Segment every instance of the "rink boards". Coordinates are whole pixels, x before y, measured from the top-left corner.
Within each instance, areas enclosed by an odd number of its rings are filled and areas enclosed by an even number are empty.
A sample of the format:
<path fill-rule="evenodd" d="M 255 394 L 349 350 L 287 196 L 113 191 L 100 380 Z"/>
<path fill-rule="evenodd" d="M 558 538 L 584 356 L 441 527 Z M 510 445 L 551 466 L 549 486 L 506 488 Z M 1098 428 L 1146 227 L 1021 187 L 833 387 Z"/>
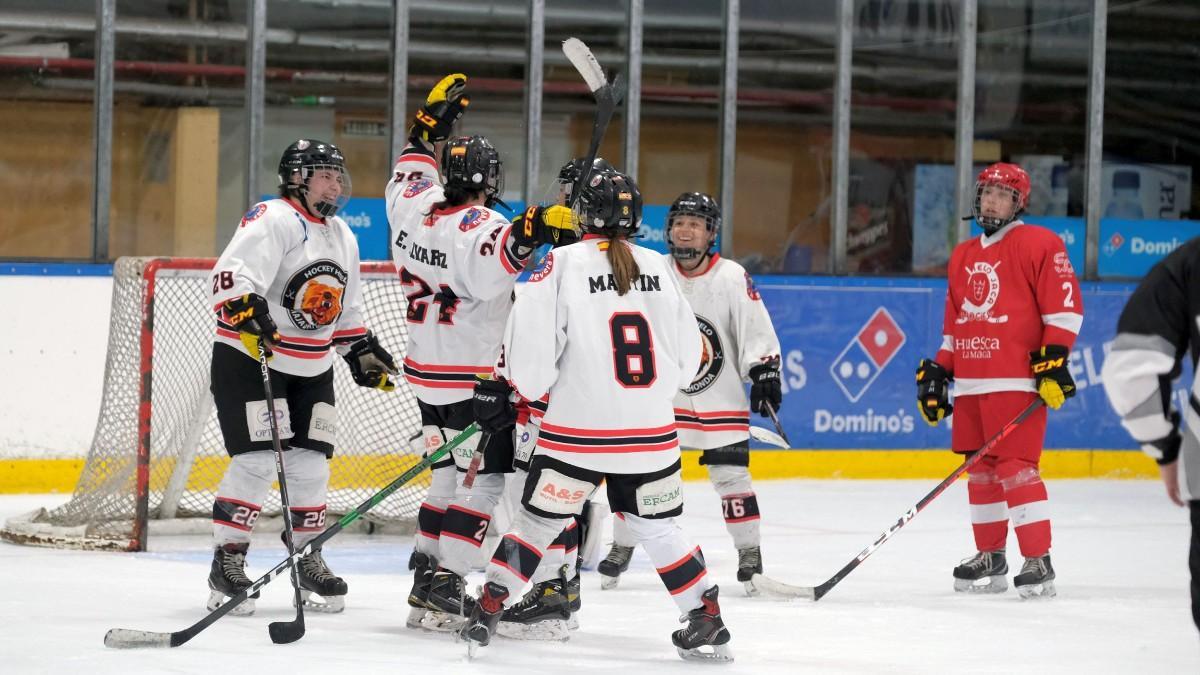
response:
<path fill-rule="evenodd" d="M 940 342 L 946 282 L 939 279 L 772 276 L 759 279 L 758 289 L 773 318 L 782 345 L 785 400 L 779 415 L 795 450 L 756 448 L 751 465 L 756 477 L 926 478 L 946 475 L 958 460 L 947 450 L 951 435 L 947 424 L 932 429 L 922 422 L 915 408 L 913 374 L 918 359 L 934 354 Z M 1128 283 L 1096 282 L 1082 284 L 1085 319 L 1071 358 L 1071 369 L 1080 392 L 1060 410 L 1051 412 L 1043 468 L 1048 477 L 1150 477 L 1158 474 L 1153 463 L 1138 451 L 1109 407 L 1099 378 L 1104 358 L 1114 336 L 1116 320 L 1134 286 Z M 72 491 L 86 450 L 78 447 L 21 452 L 21 443 L 9 443 L 0 460 L 0 492 Z M 103 371 L 102 359 L 91 358 L 73 363 L 78 381 L 99 386 Z M 77 408 L 66 424 L 94 425 L 95 413 Z M 685 453 L 685 477 L 703 477 L 693 453 Z M 13 282 L 22 272 L 13 270 L 17 276 L 0 275 L 0 284 Z M 25 359 L 18 343 L 13 360 Z"/>

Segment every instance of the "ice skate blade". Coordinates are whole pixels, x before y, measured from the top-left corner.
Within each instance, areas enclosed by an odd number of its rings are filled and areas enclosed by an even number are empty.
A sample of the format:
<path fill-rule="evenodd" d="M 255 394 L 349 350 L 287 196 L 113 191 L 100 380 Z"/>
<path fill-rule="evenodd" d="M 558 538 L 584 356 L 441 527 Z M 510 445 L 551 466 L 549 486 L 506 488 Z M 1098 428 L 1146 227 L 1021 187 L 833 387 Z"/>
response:
<path fill-rule="evenodd" d="M 327 597 L 319 595 L 307 590 L 302 590 L 301 595 L 304 608 L 311 611 L 321 613 L 341 613 L 345 610 L 344 596 L 331 596 Z M 296 604 L 293 599 L 293 606 Z"/>
<path fill-rule="evenodd" d="M 558 641 L 565 642 L 570 639 L 569 630 L 570 621 L 561 619 L 549 619 L 530 623 L 507 622 L 502 621 L 498 624 L 497 635 L 510 639 L 533 641 Z"/>
<path fill-rule="evenodd" d="M 955 578 L 954 585 L 955 592 L 959 592 L 971 594 L 993 594 L 1005 592 L 1008 588 L 1008 584 L 1006 578 L 1002 575 L 985 577 L 975 581 Z"/>
<path fill-rule="evenodd" d="M 578 612 L 572 612 L 567 622 L 568 630 L 579 630 L 580 624 L 578 617 Z"/>
<path fill-rule="evenodd" d="M 677 651 L 681 659 L 688 661 L 695 661 L 717 663 L 732 663 L 734 660 L 734 656 L 728 644 L 723 644 L 719 645 L 707 645 L 700 647 L 689 649 L 677 647 Z"/>
<path fill-rule="evenodd" d="M 1056 596 L 1056 590 L 1053 580 L 1049 580 L 1044 582 L 1036 584 L 1020 586 L 1017 587 L 1019 595 L 1022 600 L 1047 600 Z"/>
<path fill-rule="evenodd" d="M 618 585 L 620 577 L 618 576 L 607 576 L 600 573 L 601 585 L 601 590 L 610 590 L 615 589 Z"/>
<path fill-rule="evenodd" d="M 253 615 L 255 608 L 255 598 L 248 598 L 227 613 L 234 616 L 248 616 Z M 206 607 L 209 611 L 213 611 L 217 609 L 227 601 L 227 597 L 222 592 L 213 590 L 210 594 Z"/>
<path fill-rule="evenodd" d="M 427 610 L 425 615 L 420 619 L 420 628 L 427 631 L 443 633 L 448 632 L 456 632 L 460 630 L 467 621 L 466 617 L 446 613 L 434 610 Z"/>

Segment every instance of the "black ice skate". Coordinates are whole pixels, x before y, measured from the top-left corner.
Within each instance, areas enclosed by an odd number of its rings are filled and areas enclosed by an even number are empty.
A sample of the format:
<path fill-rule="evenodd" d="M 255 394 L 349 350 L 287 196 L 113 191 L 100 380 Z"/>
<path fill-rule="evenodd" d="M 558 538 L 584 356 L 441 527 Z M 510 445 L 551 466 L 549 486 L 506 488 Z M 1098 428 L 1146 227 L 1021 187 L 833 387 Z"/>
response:
<path fill-rule="evenodd" d="M 614 543 L 607 556 L 599 562 L 597 569 L 601 577 L 601 589 L 606 590 L 615 588 L 618 584 L 620 574 L 628 569 L 633 552 L 633 547 L 620 546 Z"/>
<path fill-rule="evenodd" d="M 1006 577 L 1008 569 L 1004 550 L 990 552 L 980 552 L 971 558 L 965 559 L 953 570 L 954 581 L 954 588 L 956 592 L 980 593 L 1000 593 L 1006 591 L 1008 587 Z"/>
<path fill-rule="evenodd" d="M 210 588 L 210 594 L 206 608 L 211 611 L 217 609 L 228 599 L 254 583 L 245 575 L 245 558 L 249 544 L 228 543 L 215 549 L 208 584 Z M 244 616 L 252 615 L 255 610 L 255 600 L 259 597 L 259 593 L 255 593 L 228 613 L 233 615 Z"/>
<path fill-rule="evenodd" d="M 530 591 L 516 604 L 504 611 L 497 629 L 498 634 L 512 639 L 558 641 L 569 640 L 569 630 L 579 625 L 573 618 L 571 586 L 565 575 L 568 568 L 565 564 L 559 571 L 559 578 L 551 579 L 534 584 Z M 574 600 L 578 604 L 578 577 L 576 575 Z"/>
<path fill-rule="evenodd" d="M 728 645 L 731 637 L 721 618 L 718 600 L 718 587 L 714 586 L 703 593 L 701 607 L 692 610 L 679 619 L 687 624 L 684 628 L 673 632 L 671 638 L 681 658 L 685 660 L 698 660 L 731 662 L 735 659 Z"/>
<path fill-rule="evenodd" d="M 344 609 L 344 597 L 348 591 L 348 586 L 343 579 L 333 574 L 323 559 L 321 549 L 317 548 L 299 559 L 299 578 L 301 586 L 301 597 L 305 608 L 314 611 L 326 613 L 341 613 Z"/>
<path fill-rule="evenodd" d="M 474 658 L 478 647 L 489 645 L 492 636 L 496 633 L 498 624 L 504 611 L 503 601 L 509 597 L 507 589 L 494 582 L 489 582 L 485 585 L 478 603 L 474 605 L 469 618 L 458 633 L 459 638 L 468 642 L 468 658 Z"/>
<path fill-rule="evenodd" d="M 431 611 L 421 623 L 423 628 L 435 631 L 455 631 L 461 628 L 466 617 L 470 615 L 477 601 L 467 593 L 465 582 L 462 577 L 455 573 L 444 569 L 438 569 L 432 576 L 426 601 Z"/>
<path fill-rule="evenodd" d="M 1014 577 L 1014 583 L 1022 599 L 1050 598 L 1056 595 L 1054 580 L 1056 576 L 1051 563 L 1049 554 L 1039 557 L 1026 558 L 1020 573 Z"/>
<path fill-rule="evenodd" d="M 408 597 L 408 604 L 411 610 L 405 625 L 410 628 L 422 628 L 425 620 L 430 611 L 427 601 L 436 562 L 427 554 L 414 550 L 410 556 L 408 566 L 414 573 L 414 582 Z"/>

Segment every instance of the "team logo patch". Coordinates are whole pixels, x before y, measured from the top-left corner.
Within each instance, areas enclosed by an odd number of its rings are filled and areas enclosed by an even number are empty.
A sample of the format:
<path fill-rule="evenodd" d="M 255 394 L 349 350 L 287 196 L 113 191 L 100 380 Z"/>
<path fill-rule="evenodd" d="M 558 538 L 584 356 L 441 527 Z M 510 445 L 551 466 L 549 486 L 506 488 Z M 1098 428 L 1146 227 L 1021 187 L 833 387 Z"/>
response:
<path fill-rule="evenodd" d="M 403 194 L 403 198 L 411 198 L 416 196 L 427 190 L 433 186 L 432 180 L 428 179 L 418 179 L 420 180 L 410 181 L 405 187 Z"/>
<path fill-rule="evenodd" d="M 243 227 L 261 217 L 267 211 L 267 205 L 264 203 L 258 203 L 246 212 L 241 220 L 239 227 Z"/>
<path fill-rule="evenodd" d="M 964 297 L 961 304 L 959 316 L 955 323 L 962 324 L 971 321 L 986 321 L 990 323 L 1005 323 L 1008 319 L 1007 315 L 993 316 L 992 312 L 1001 291 L 1000 279 L 996 270 L 1001 263 L 991 264 L 985 261 L 976 261 L 973 267 L 964 267 L 968 276 L 967 285 L 969 297 Z"/>
<path fill-rule="evenodd" d="M 485 222 L 490 218 L 490 213 L 486 209 L 482 209 L 475 207 L 471 207 L 465 214 L 459 225 L 459 229 L 463 232 L 469 232 Z"/>
<path fill-rule="evenodd" d="M 698 373 L 689 386 L 682 390 L 689 395 L 696 395 L 711 387 L 717 380 L 724 364 L 724 352 L 719 335 L 712 322 L 697 314 L 696 318 L 702 339 L 702 359 Z"/>
<path fill-rule="evenodd" d="M 1056 273 L 1063 276 L 1074 274 L 1074 269 L 1066 252 L 1056 252 L 1053 258 L 1053 261 Z"/>
<path fill-rule="evenodd" d="M 749 298 L 754 301 L 760 301 L 761 297 L 754 284 L 753 280 L 748 273 L 745 273 L 746 291 Z"/>
<path fill-rule="evenodd" d="M 316 330 L 335 323 L 342 311 L 342 298 L 349 276 L 341 266 L 330 260 L 318 260 L 310 264 L 292 276 L 287 283 L 281 303 L 287 310 L 294 325 L 303 330 Z"/>
<path fill-rule="evenodd" d="M 551 273 L 553 266 L 553 252 L 549 252 L 545 257 L 533 271 L 530 276 L 528 281 L 532 283 L 538 282 L 547 277 Z"/>

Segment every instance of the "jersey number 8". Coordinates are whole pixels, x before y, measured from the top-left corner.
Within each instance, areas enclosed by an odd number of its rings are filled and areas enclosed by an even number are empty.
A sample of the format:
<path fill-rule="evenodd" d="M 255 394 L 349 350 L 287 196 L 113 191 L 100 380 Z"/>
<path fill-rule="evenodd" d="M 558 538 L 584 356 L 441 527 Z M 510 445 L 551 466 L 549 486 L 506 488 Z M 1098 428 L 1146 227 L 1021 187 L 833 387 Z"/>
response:
<path fill-rule="evenodd" d="M 656 379 L 653 344 L 650 328 L 644 316 L 639 313 L 614 313 L 610 319 L 610 332 L 613 348 L 613 356 L 615 377 L 625 388 L 648 388 Z"/>

